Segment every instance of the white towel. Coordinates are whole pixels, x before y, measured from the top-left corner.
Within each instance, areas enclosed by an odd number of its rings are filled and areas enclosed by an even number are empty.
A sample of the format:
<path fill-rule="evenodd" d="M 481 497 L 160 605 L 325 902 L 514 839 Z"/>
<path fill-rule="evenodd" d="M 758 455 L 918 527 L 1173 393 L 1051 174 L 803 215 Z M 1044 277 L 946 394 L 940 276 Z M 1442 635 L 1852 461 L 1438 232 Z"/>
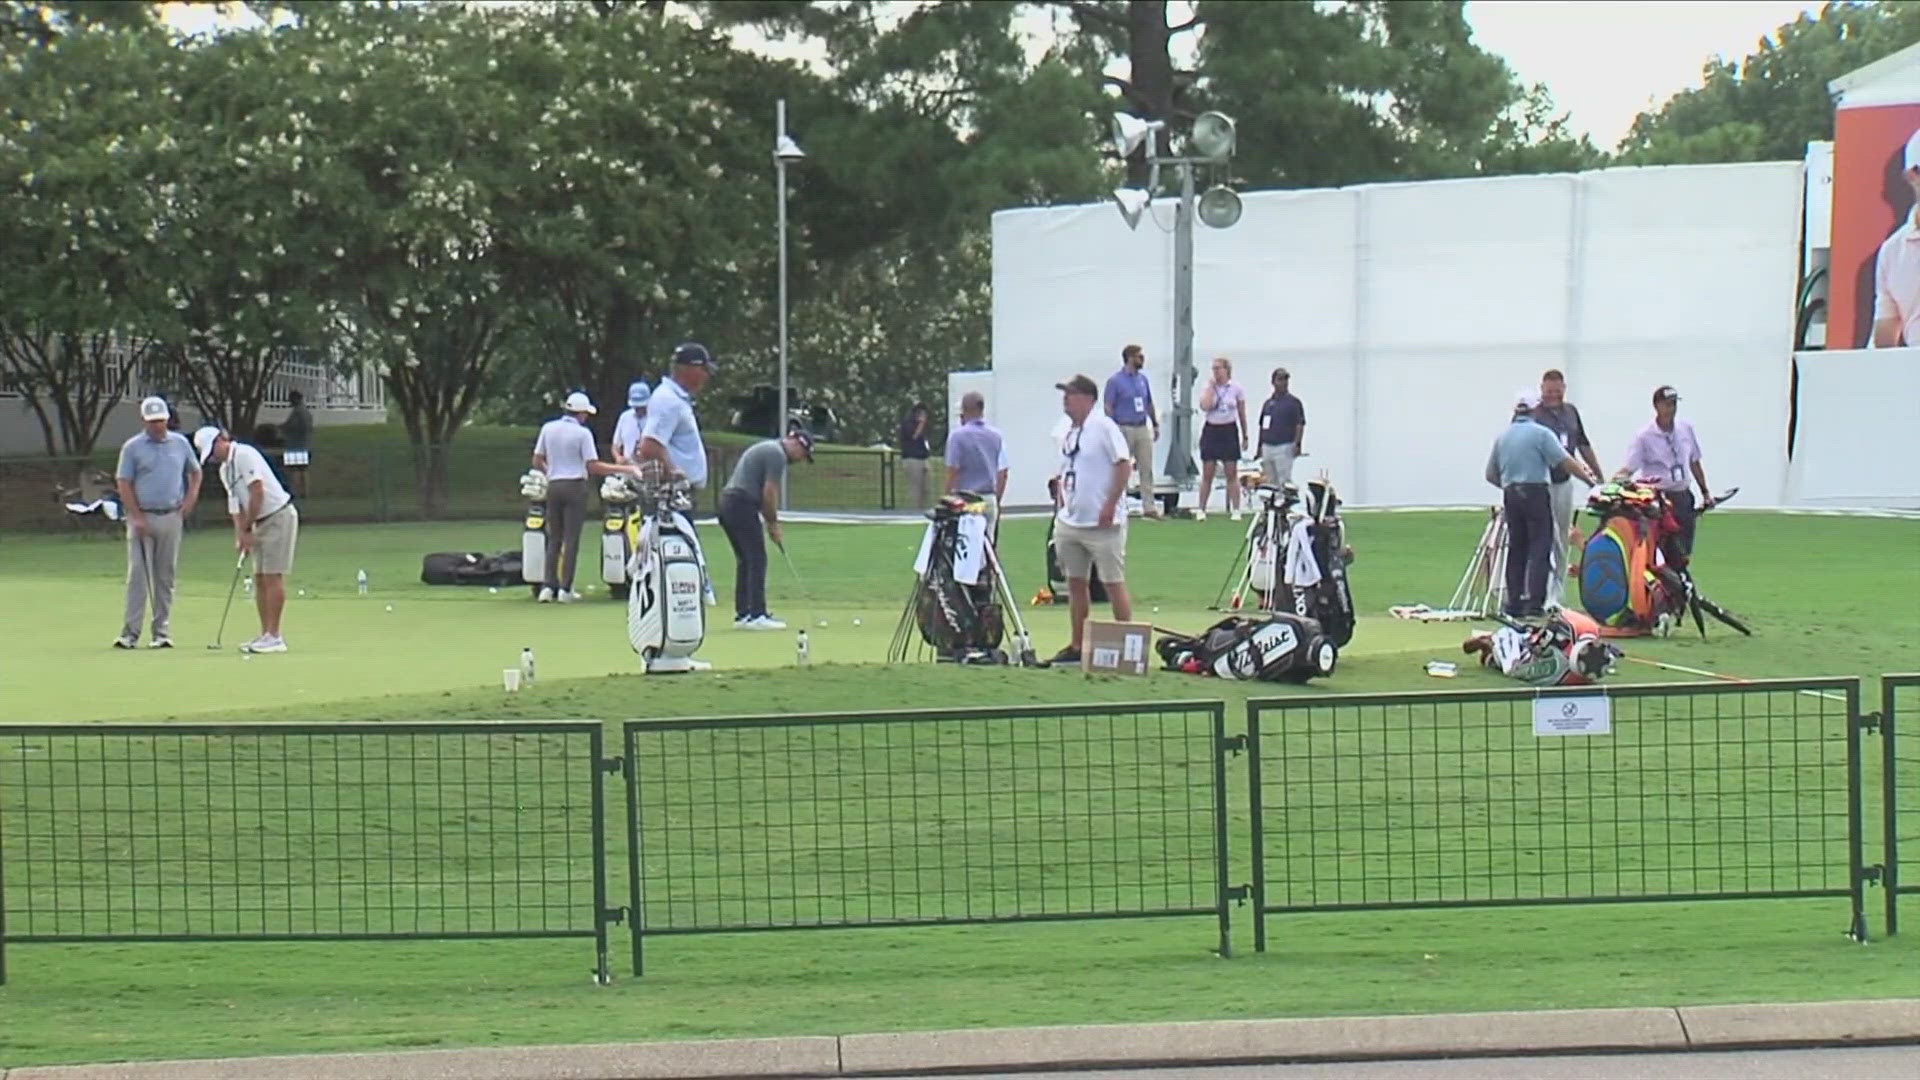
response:
<path fill-rule="evenodd" d="M 1284 578 L 1285 584 L 1299 588 L 1308 588 L 1318 584 L 1322 575 L 1312 552 L 1309 521 L 1303 516 L 1293 522 L 1288 534 Z"/>

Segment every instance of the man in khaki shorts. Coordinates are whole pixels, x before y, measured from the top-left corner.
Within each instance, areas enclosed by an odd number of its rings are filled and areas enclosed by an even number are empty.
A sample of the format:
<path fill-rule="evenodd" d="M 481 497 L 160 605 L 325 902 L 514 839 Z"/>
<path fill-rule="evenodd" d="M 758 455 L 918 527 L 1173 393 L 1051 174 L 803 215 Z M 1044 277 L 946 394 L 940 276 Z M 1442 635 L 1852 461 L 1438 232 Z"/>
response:
<path fill-rule="evenodd" d="M 1052 658 L 1052 664 L 1079 664 L 1083 644 L 1084 626 L 1090 610 L 1089 572 L 1096 567 L 1110 598 L 1115 620 L 1131 621 L 1130 598 L 1124 582 L 1127 518 L 1120 505 L 1133 470 L 1126 439 L 1115 421 L 1094 411 L 1099 390 L 1089 377 L 1078 375 L 1056 387 L 1063 392 L 1063 408 L 1071 424 L 1060 442 L 1061 454 L 1055 488 L 1056 515 L 1054 539 L 1056 553 L 1070 589 L 1071 643 Z"/>
<path fill-rule="evenodd" d="M 276 478 L 263 455 L 254 447 L 237 441 L 221 429 L 209 426 L 194 432 L 193 444 L 203 464 L 216 468 L 228 495 L 228 508 L 234 524 L 236 550 L 253 557 L 255 576 L 255 600 L 261 626 L 260 636 L 240 647 L 247 653 L 283 653 L 289 650 L 280 632 L 285 599 L 285 576 L 291 571 L 300 519 L 288 493 Z"/>

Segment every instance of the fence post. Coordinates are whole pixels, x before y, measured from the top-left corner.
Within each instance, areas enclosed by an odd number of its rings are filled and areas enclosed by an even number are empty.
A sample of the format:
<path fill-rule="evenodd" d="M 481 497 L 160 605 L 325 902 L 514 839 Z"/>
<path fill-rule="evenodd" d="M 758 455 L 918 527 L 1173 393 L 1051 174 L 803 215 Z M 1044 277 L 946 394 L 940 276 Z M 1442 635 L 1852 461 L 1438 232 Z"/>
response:
<path fill-rule="evenodd" d="M 0 986 L 4 986 L 7 980 L 6 957 L 7 929 L 5 873 L 5 811 L 0 808 Z"/>
<path fill-rule="evenodd" d="M 604 775 L 608 764 L 604 758 L 604 730 L 597 726 L 589 735 L 589 765 L 591 772 L 591 830 L 596 958 L 594 977 L 597 984 L 603 986 L 611 984 L 608 923 L 611 913 L 608 907 L 606 864 L 605 793 Z"/>
<path fill-rule="evenodd" d="M 1211 735 L 1213 767 L 1216 893 L 1220 956 L 1224 959 L 1231 957 L 1231 928 L 1227 808 L 1227 755 L 1229 750 L 1225 729 L 1225 702 L 1214 702 L 1211 709 Z"/>
<path fill-rule="evenodd" d="M 1881 882 L 1884 893 L 1884 934 L 1892 938 L 1898 931 L 1897 901 L 1900 887 L 1898 865 L 1898 826 L 1896 760 L 1896 691 L 1903 683 L 1899 677 L 1883 676 L 1881 682 L 1881 712 L 1883 863 Z"/>
<path fill-rule="evenodd" d="M 1264 854 L 1264 819 L 1261 774 L 1259 707 L 1255 701 L 1249 700 L 1246 705 L 1246 753 L 1248 758 L 1250 831 L 1252 878 L 1250 885 L 1253 913 L 1255 953 L 1266 952 L 1266 916 Z"/>
<path fill-rule="evenodd" d="M 637 978 L 643 974 L 643 934 L 645 922 L 645 912 L 641 890 L 641 869 L 639 787 L 637 779 L 636 732 L 632 720 L 623 725 L 623 778 L 626 786 L 627 848 L 629 901 L 628 928 L 630 936 L 633 973 Z"/>
<path fill-rule="evenodd" d="M 1864 908 L 1865 871 L 1863 853 L 1863 803 L 1861 758 L 1861 729 L 1871 721 L 1861 715 L 1859 682 L 1856 678 L 1845 688 L 1847 731 L 1848 854 L 1850 867 L 1850 896 L 1852 911 L 1849 934 L 1855 941 L 1864 943 L 1868 937 Z"/>

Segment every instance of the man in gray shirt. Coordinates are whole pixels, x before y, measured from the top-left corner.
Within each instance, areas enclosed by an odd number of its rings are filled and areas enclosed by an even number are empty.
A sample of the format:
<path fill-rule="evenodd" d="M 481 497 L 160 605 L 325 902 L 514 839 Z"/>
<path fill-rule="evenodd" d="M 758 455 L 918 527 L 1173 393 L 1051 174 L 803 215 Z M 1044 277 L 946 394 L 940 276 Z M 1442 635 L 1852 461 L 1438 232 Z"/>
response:
<path fill-rule="evenodd" d="M 760 441 L 743 453 L 720 496 L 718 518 L 736 556 L 735 601 L 736 615 L 735 628 L 749 630 L 784 630 L 787 624 L 773 618 L 768 611 L 766 589 L 768 558 L 759 520 L 764 519 L 767 533 L 777 545 L 783 545 L 783 534 L 778 518 L 779 493 L 791 461 L 811 460 L 814 441 L 810 433 L 797 428 L 782 439 Z"/>
<path fill-rule="evenodd" d="M 1593 485 L 1598 479 L 1585 465 L 1570 457 L 1553 432 L 1535 421 L 1532 413 L 1541 404 L 1537 392 L 1524 391 L 1517 395 L 1512 422 L 1495 442 L 1484 473 L 1488 482 L 1503 489 L 1503 518 L 1507 534 L 1505 615 L 1516 618 L 1544 615 L 1553 523 L 1548 486 L 1553 470 L 1563 466 Z"/>
<path fill-rule="evenodd" d="M 138 642 L 150 592 L 152 601 L 151 648 L 172 648 L 169 623 L 183 519 L 193 511 L 203 480 L 199 460 L 186 436 L 168 429 L 170 409 L 163 399 L 149 396 L 139 406 L 144 430 L 122 444 L 115 479 L 127 522 L 129 563 L 123 631 L 112 643 L 116 649 L 133 649 Z"/>
<path fill-rule="evenodd" d="M 1596 476 L 1602 472 L 1578 408 L 1565 399 L 1566 382 L 1563 373 L 1557 369 L 1549 369 L 1543 374 L 1540 386 L 1540 405 L 1532 411 L 1534 420 L 1554 433 L 1569 456 L 1579 456 Z M 1569 470 L 1555 470 L 1551 477 L 1549 493 L 1553 519 L 1553 542 L 1550 549 L 1550 570 L 1545 601 L 1550 608 L 1561 604 L 1569 568 L 1569 537 L 1574 511 L 1572 478 Z"/>

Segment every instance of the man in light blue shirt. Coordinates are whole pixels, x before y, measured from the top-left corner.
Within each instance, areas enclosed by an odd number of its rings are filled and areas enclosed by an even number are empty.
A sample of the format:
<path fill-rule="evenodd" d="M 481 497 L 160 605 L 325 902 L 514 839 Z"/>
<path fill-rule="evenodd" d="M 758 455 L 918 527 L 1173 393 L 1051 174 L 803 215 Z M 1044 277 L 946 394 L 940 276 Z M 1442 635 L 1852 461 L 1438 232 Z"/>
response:
<path fill-rule="evenodd" d="M 1504 612 L 1511 618 L 1534 617 L 1544 615 L 1554 530 L 1549 484 L 1555 468 L 1565 468 L 1592 485 L 1598 480 L 1587 466 L 1572 458 L 1552 431 L 1534 420 L 1532 412 L 1541 403 L 1538 393 L 1530 390 L 1517 394 L 1512 422 L 1494 443 L 1484 472 L 1488 482 L 1503 489 L 1503 519 L 1507 535 Z"/>
<path fill-rule="evenodd" d="M 1107 415 L 1120 427 L 1135 465 L 1135 476 L 1139 483 L 1143 517 L 1157 520 L 1162 514 L 1154 495 L 1155 487 L 1152 466 L 1154 445 L 1159 433 L 1159 422 L 1148 377 L 1144 375 L 1145 354 L 1139 344 L 1129 344 L 1122 349 L 1122 367 L 1107 379 L 1103 398 Z"/>
<path fill-rule="evenodd" d="M 651 388 L 644 380 L 636 380 L 628 387 L 627 398 L 628 409 L 619 416 L 612 438 L 612 449 L 615 462 L 621 464 L 637 463 L 637 451 L 644 423 L 647 417 Z"/>
<path fill-rule="evenodd" d="M 129 568 L 122 633 L 112 642 L 113 648 L 132 649 L 138 644 L 148 598 L 151 593 L 151 648 L 171 648 L 170 615 L 183 519 L 192 513 L 203 481 L 200 461 L 184 434 L 169 430 L 170 409 L 164 399 L 148 396 L 139 406 L 144 431 L 127 440 L 121 448 L 115 480 L 127 526 Z"/>
<path fill-rule="evenodd" d="M 648 400 L 648 412 L 638 450 L 638 459 L 658 461 L 697 487 L 704 487 L 707 477 L 707 458 L 692 405 L 692 397 L 703 390 L 717 367 L 706 347 L 696 342 L 685 342 L 674 350 L 671 373 Z"/>

